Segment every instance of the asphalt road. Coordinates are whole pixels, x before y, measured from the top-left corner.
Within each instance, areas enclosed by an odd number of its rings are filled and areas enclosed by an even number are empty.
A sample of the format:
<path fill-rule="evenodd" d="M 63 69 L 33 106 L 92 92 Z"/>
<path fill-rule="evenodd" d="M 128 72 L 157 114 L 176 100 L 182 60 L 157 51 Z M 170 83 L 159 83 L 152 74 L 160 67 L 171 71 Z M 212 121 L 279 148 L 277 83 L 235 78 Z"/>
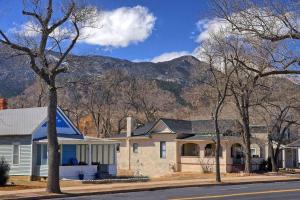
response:
<path fill-rule="evenodd" d="M 166 200 L 164 199 L 173 200 L 195 200 L 199 199 L 220 200 L 220 199 L 225 200 L 300 200 L 300 181 L 295 182 L 286 182 L 264 183 L 255 184 L 239 185 L 216 186 L 204 187 L 194 187 L 171 189 L 151 191 L 111 194 L 101 195 L 87 196 L 64 198 L 60 199 L 77 200 L 106 200 L 110 199 L 115 200 Z"/>

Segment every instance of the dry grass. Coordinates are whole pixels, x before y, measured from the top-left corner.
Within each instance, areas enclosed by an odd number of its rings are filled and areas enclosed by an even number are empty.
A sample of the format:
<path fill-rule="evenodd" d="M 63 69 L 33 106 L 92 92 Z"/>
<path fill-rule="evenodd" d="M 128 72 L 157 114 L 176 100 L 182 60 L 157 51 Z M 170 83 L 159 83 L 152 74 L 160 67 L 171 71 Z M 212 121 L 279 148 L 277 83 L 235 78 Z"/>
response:
<path fill-rule="evenodd" d="M 36 181 L 29 181 L 28 178 L 19 177 L 15 176 L 17 177 L 12 177 L 10 178 L 9 183 L 13 183 L 12 185 L 10 184 L 0 187 L 0 191 L 7 191 L 18 190 L 29 189 L 46 188 L 47 183 L 46 180 Z M 78 186 L 83 185 L 81 182 L 82 181 L 72 181 L 62 180 L 64 181 L 60 181 L 61 188 L 62 187 Z M 85 185 L 87 185 L 86 183 Z"/>
<path fill-rule="evenodd" d="M 170 175 L 164 176 L 163 177 L 151 178 L 151 181 L 159 181 L 176 180 L 182 180 L 199 179 L 214 179 L 215 177 L 215 173 L 211 173 L 191 172 L 178 172 Z M 222 177 L 234 177 L 241 176 L 241 174 L 237 173 L 228 173 L 226 174 L 221 174 Z"/>

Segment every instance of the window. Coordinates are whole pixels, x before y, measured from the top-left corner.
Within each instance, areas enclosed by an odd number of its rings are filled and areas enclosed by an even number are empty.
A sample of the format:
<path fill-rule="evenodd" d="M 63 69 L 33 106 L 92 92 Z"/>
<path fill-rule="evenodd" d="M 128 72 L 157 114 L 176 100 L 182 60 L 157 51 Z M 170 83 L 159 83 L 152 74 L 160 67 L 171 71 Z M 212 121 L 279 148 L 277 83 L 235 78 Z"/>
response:
<path fill-rule="evenodd" d="M 116 147 L 116 151 L 119 152 L 120 152 L 120 144 L 117 144 Z"/>
<path fill-rule="evenodd" d="M 13 165 L 17 165 L 20 164 L 20 145 L 16 144 L 14 144 L 13 147 Z"/>
<path fill-rule="evenodd" d="M 185 143 L 187 144 L 183 144 L 182 147 L 181 156 L 199 156 L 199 148 L 198 144 L 192 143 Z"/>
<path fill-rule="evenodd" d="M 165 141 L 161 141 L 160 144 L 160 158 L 166 158 L 166 142 Z"/>
<path fill-rule="evenodd" d="M 48 161 L 47 156 L 48 158 L 47 144 L 42 144 L 41 147 L 41 165 L 47 165 L 48 162 L 46 161 Z"/>
<path fill-rule="evenodd" d="M 205 157 L 211 157 L 215 156 L 216 146 L 214 143 L 210 143 L 212 144 L 207 144 L 205 147 Z M 220 146 L 219 152 L 219 156 L 222 157 L 222 146 Z"/>
<path fill-rule="evenodd" d="M 255 158 L 259 158 L 261 155 L 260 156 L 261 152 L 260 154 L 261 150 L 260 152 L 260 146 L 259 145 L 254 143 L 255 144 L 251 144 L 250 147 L 251 153 L 251 157 Z"/>
<path fill-rule="evenodd" d="M 134 153 L 138 153 L 138 143 L 133 143 L 133 151 Z"/>

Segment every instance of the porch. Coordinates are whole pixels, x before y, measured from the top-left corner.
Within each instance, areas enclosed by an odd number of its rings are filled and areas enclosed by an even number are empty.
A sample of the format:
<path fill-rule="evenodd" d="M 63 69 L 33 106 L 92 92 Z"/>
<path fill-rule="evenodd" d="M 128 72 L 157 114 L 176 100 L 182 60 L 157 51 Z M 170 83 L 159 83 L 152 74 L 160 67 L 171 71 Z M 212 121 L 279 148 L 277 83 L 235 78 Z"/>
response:
<path fill-rule="evenodd" d="M 117 174 L 116 161 L 116 142 L 114 141 L 89 137 L 84 137 L 83 139 L 65 138 L 59 138 L 60 165 L 59 169 L 60 171 L 60 178 L 63 179 L 93 179 L 103 177 L 113 176 Z M 34 142 L 35 164 L 33 168 L 35 176 L 46 177 L 48 176 L 48 166 L 47 139 L 43 139 Z"/>
<path fill-rule="evenodd" d="M 216 145 L 211 141 L 213 140 L 188 140 L 177 140 L 178 158 L 178 167 L 179 171 L 184 172 L 215 172 L 215 153 Z M 234 138 L 229 139 L 222 139 L 221 144 L 220 153 L 219 151 L 220 159 L 220 167 L 221 173 L 239 172 L 244 170 L 244 152 L 243 147 L 240 141 Z M 260 170 L 261 164 L 264 159 L 264 147 L 254 143 L 255 144 L 251 144 L 252 170 Z"/>

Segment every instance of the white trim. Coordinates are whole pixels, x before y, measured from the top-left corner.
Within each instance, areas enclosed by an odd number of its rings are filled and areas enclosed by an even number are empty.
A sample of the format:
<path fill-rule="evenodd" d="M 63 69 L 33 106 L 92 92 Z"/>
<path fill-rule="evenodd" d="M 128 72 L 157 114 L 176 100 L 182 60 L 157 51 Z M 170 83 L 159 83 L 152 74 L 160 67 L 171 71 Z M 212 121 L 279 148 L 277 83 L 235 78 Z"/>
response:
<path fill-rule="evenodd" d="M 72 122 L 61 109 L 58 105 L 57 107 L 57 111 L 59 112 L 60 115 L 61 113 L 61 117 L 65 119 L 69 125 L 73 128 L 76 133 L 80 135 L 83 135 L 79 130 Z"/>
<path fill-rule="evenodd" d="M 14 142 L 16 143 L 12 143 L 12 166 L 19 166 L 21 161 L 21 144 L 18 142 Z M 18 154 L 19 152 L 18 160 L 18 164 L 14 164 L 14 146 L 17 145 L 18 147 L 18 152 L 19 150 Z"/>

